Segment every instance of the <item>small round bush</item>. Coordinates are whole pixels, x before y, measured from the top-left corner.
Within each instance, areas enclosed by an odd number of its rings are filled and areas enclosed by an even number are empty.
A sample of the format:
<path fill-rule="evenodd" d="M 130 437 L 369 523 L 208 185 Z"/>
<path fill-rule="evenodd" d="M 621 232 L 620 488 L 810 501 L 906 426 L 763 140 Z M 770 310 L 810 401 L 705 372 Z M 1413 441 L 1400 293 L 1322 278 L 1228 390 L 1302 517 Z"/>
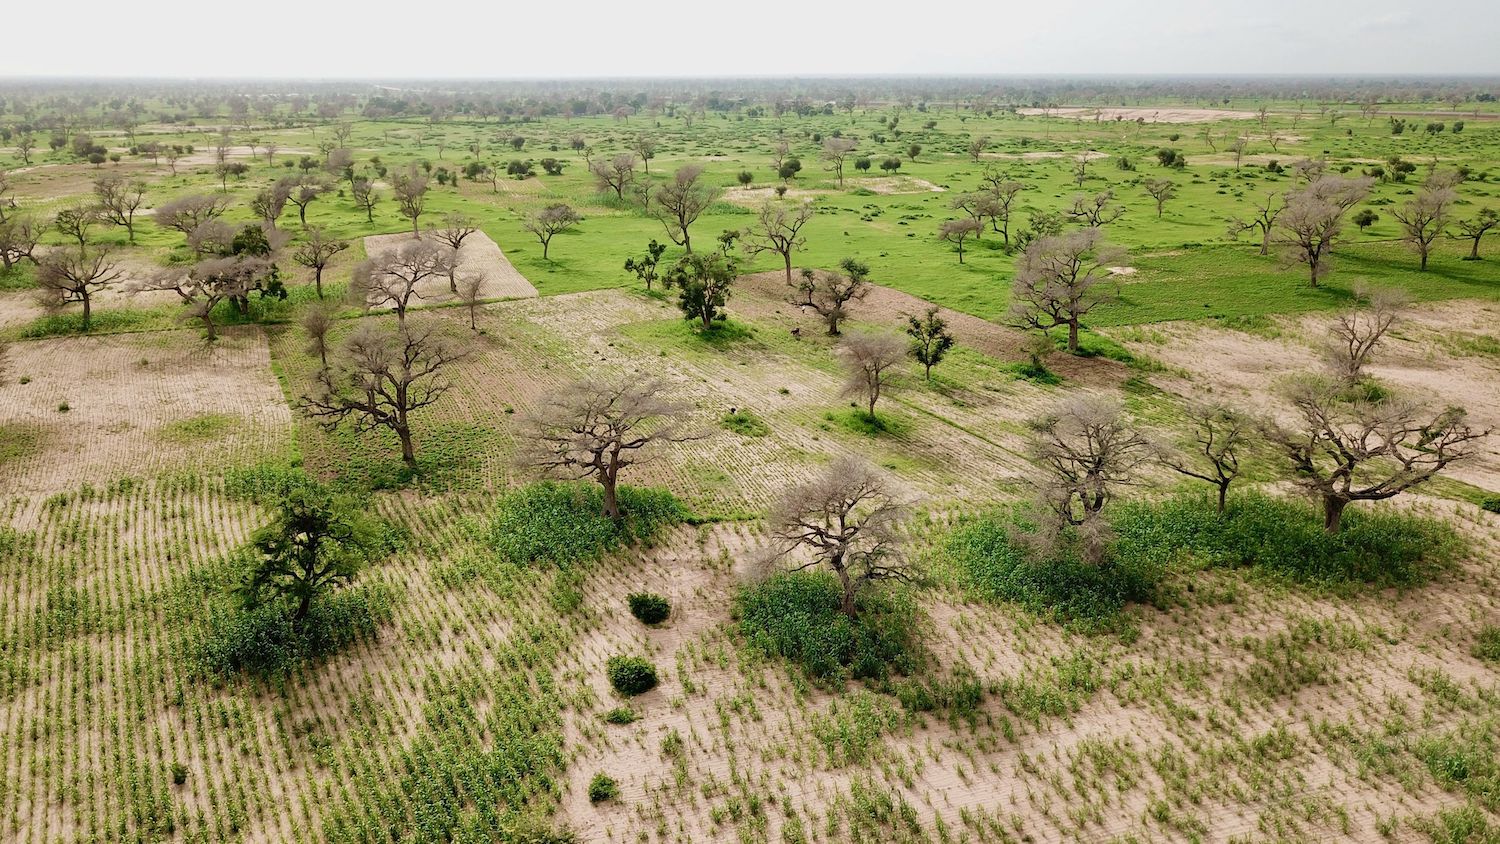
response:
<path fill-rule="evenodd" d="M 588 790 L 589 799 L 593 803 L 597 803 L 615 799 L 618 795 L 619 791 L 617 782 L 610 776 L 601 772 L 596 774 L 590 782 Z"/>
<path fill-rule="evenodd" d="M 635 696 L 646 692 L 656 687 L 658 680 L 656 668 L 650 661 L 640 657 L 622 656 L 613 656 L 607 662 L 607 673 L 611 686 L 619 693 L 626 696 Z"/>
<path fill-rule="evenodd" d="M 639 720 L 639 716 L 632 710 L 627 707 L 617 707 L 603 714 L 601 718 L 604 722 L 615 725 L 626 725 Z"/>
<path fill-rule="evenodd" d="M 670 614 L 671 608 L 670 602 L 664 597 L 654 593 L 638 592 L 630 594 L 627 598 L 629 609 L 633 616 L 643 623 L 650 625 L 659 624 L 667 619 Z"/>
<path fill-rule="evenodd" d="M 172 782 L 176 785 L 183 785 L 187 780 L 189 773 L 188 768 L 180 762 L 174 762 L 171 767 L 171 774 Z"/>

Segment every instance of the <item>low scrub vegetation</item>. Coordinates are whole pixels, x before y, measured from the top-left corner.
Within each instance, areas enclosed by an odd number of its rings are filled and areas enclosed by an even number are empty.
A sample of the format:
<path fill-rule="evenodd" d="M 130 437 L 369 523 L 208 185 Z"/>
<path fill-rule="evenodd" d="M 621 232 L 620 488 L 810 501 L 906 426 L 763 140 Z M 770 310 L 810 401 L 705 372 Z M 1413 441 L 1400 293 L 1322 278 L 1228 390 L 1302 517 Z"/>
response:
<path fill-rule="evenodd" d="M 506 494 L 498 501 L 490 525 L 490 542 L 501 561 L 518 565 L 544 564 L 565 567 L 591 562 L 626 544 L 648 541 L 666 528 L 685 520 L 687 510 L 667 492 L 623 487 L 618 491 L 623 518 L 619 523 L 602 514 L 602 493 L 595 487 L 578 484 L 542 482 Z"/>

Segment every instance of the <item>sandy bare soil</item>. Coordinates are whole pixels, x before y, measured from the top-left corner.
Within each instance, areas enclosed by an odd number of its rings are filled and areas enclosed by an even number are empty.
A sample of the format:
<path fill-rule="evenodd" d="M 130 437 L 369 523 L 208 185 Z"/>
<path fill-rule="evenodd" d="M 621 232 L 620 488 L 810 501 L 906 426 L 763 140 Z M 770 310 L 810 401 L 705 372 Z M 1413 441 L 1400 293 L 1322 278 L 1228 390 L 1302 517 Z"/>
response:
<path fill-rule="evenodd" d="M 466 238 L 459 253 L 459 276 L 480 271 L 486 276 L 481 296 L 488 299 L 525 298 L 536 297 L 538 293 L 534 287 L 508 260 L 498 245 L 485 232 L 477 231 Z M 420 304 L 436 304 L 455 301 L 457 297 L 451 292 L 447 277 L 425 281 L 417 292 Z M 401 243 L 413 239 L 409 233 L 366 236 L 364 243 L 367 256 L 397 248 Z"/>
<path fill-rule="evenodd" d="M 0 431 L 23 442 L 0 465 L 0 486 L 8 493 L 35 495 L 74 488 L 85 482 L 101 486 L 123 476 L 144 477 L 179 468 L 202 468 L 265 459 L 287 435 L 292 417 L 272 371 L 266 337 L 259 329 L 228 328 L 215 346 L 206 345 L 195 330 L 37 340 L 10 344 L 6 377 L 0 385 Z"/>
<path fill-rule="evenodd" d="M 1021 160 L 1030 161 L 1069 158 L 1076 161 L 1081 160 L 1091 161 L 1110 158 L 1109 154 L 1097 151 L 1090 150 L 1081 153 L 1057 151 L 1031 151 L 1019 153 L 986 152 L 981 154 L 981 159 L 1012 160 Z"/>
<path fill-rule="evenodd" d="M 1143 119 L 1149 123 L 1186 123 L 1209 122 L 1220 120 L 1249 120 L 1258 117 L 1254 112 L 1213 109 L 1177 107 L 1151 108 L 1112 108 L 1066 107 L 1053 109 L 1047 112 L 1039 108 L 1022 108 L 1017 112 L 1029 116 L 1039 116 L 1045 113 L 1058 117 L 1093 120 L 1097 117 L 1102 121 L 1113 121 L 1117 119 L 1128 121 Z"/>

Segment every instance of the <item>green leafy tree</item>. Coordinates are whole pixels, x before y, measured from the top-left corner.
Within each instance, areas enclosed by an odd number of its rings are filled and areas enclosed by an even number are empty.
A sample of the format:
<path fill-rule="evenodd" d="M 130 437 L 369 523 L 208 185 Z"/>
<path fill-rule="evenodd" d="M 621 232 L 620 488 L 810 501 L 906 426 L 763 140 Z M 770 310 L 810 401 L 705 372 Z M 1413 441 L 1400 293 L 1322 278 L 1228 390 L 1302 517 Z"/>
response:
<path fill-rule="evenodd" d="M 943 359 L 956 342 L 952 335 L 948 332 L 946 320 L 941 317 L 937 306 L 931 306 L 921 318 L 914 315 L 908 315 L 908 325 L 906 332 L 912 339 L 910 350 L 911 356 L 923 366 L 926 380 L 931 381 L 931 369 Z"/>
<path fill-rule="evenodd" d="M 662 256 L 666 250 L 666 245 L 652 239 L 646 248 L 646 253 L 626 259 L 624 266 L 625 271 L 635 273 L 638 279 L 643 282 L 647 291 L 651 291 L 654 281 L 661 277 L 658 267 Z"/>
<path fill-rule="evenodd" d="M 376 558 L 382 545 L 378 525 L 353 504 L 339 499 L 317 484 L 298 484 L 277 496 L 272 505 L 274 513 L 271 522 L 256 530 L 250 541 L 257 557 L 240 592 L 246 608 L 255 608 L 269 601 L 282 601 L 294 606 L 293 623 L 304 620 L 316 598 L 353 580 L 363 568 Z"/>
<path fill-rule="evenodd" d="M 669 285 L 678 287 L 679 293 L 679 306 L 687 320 L 699 322 L 703 329 L 709 329 L 726 318 L 723 309 L 730 295 L 736 276 L 736 265 L 733 259 L 718 252 L 688 254 L 682 258 L 670 271 L 666 280 Z"/>

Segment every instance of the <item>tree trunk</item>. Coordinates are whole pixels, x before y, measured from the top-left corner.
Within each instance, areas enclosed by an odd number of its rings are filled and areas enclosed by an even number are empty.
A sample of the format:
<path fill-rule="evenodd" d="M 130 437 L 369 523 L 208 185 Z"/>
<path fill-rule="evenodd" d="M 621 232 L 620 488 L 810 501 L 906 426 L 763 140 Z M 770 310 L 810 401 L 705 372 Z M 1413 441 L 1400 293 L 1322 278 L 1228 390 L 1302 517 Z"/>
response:
<path fill-rule="evenodd" d="M 875 406 L 878 399 L 878 393 L 873 393 L 873 391 L 868 400 L 868 412 L 869 416 L 872 421 L 875 419 Z"/>
<path fill-rule="evenodd" d="M 691 255 L 692 251 L 690 237 L 687 228 L 684 226 L 682 230 L 683 234 L 683 244 L 687 254 Z"/>
<path fill-rule="evenodd" d="M 618 523 L 622 520 L 622 513 L 618 504 L 617 491 L 617 481 L 612 477 L 607 476 L 600 482 L 603 489 L 603 515 Z"/>
<path fill-rule="evenodd" d="M 1263 235 L 1259 255 L 1264 256 L 1269 254 L 1270 237 L 1271 226 L 1263 226 Z"/>
<path fill-rule="evenodd" d="M 315 268 L 315 283 L 317 295 L 320 300 L 324 298 L 324 294 L 321 282 L 321 275 L 324 268 L 320 265 Z"/>
<path fill-rule="evenodd" d="M 836 569 L 841 583 L 841 591 L 840 612 L 853 621 L 856 617 L 856 591 L 847 570 L 841 566 Z"/>
<path fill-rule="evenodd" d="M 792 271 L 791 248 L 789 246 L 786 252 L 783 253 L 785 268 L 785 277 L 787 285 L 792 285 Z M 836 331 L 831 333 L 837 333 Z"/>
<path fill-rule="evenodd" d="M 91 320 L 91 298 L 86 288 L 82 295 L 83 314 L 82 325 L 82 331 L 86 333 L 89 331 Z"/>
<path fill-rule="evenodd" d="M 1428 263 L 1428 250 L 1424 247 L 1420 253 L 1420 262 L 1419 271 L 1426 271 Z"/>
<path fill-rule="evenodd" d="M 1325 497 L 1324 504 L 1325 523 L 1324 528 L 1327 533 L 1336 534 L 1341 530 L 1341 521 L 1343 512 L 1349 502 L 1341 498 Z"/>
<path fill-rule="evenodd" d="M 308 615 L 312 598 L 312 591 L 306 591 L 302 595 L 297 609 L 294 614 L 293 619 L 294 622 L 301 622 Z"/>
<path fill-rule="evenodd" d="M 549 260 L 548 256 L 550 244 L 550 238 L 542 239 L 543 250 L 543 254 L 544 260 Z"/>
<path fill-rule="evenodd" d="M 1069 354 L 1076 354 L 1078 350 L 1079 336 L 1079 325 L 1076 319 L 1068 323 L 1069 328 L 1068 347 Z"/>
<path fill-rule="evenodd" d="M 414 469 L 416 468 L 416 462 L 413 442 L 409 428 L 402 426 L 396 429 L 402 448 L 402 459 L 408 466 Z"/>
<path fill-rule="evenodd" d="M 1229 482 L 1224 481 L 1219 483 L 1218 487 L 1217 504 L 1217 513 L 1222 516 L 1225 513 L 1227 493 L 1229 486 Z"/>

